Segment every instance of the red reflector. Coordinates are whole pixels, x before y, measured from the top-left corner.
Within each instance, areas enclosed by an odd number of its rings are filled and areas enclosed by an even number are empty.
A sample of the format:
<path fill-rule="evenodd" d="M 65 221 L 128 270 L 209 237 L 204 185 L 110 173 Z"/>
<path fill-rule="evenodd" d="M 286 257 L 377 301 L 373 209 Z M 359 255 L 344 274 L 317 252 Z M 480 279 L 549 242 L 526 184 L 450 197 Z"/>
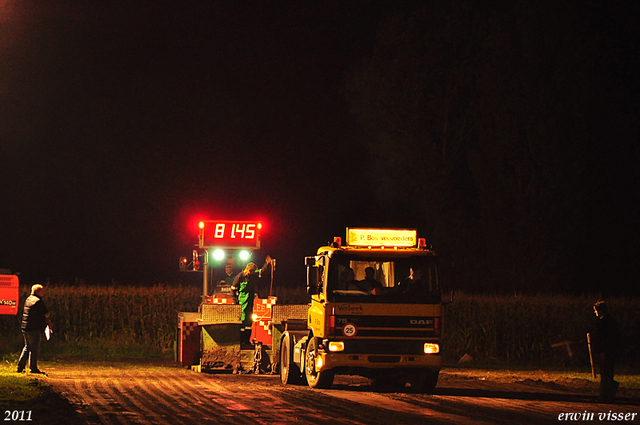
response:
<path fill-rule="evenodd" d="M 335 333 L 335 316 L 331 315 L 327 317 L 326 330 L 326 335 L 329 336 L 333 336 Z"/>
<path fill-rule="evenodd" d="M 437 336 L 441 336 L 441 332 L 440 319 L 439 317 L 435 317 L 434 320 L 434 335 Z"/>

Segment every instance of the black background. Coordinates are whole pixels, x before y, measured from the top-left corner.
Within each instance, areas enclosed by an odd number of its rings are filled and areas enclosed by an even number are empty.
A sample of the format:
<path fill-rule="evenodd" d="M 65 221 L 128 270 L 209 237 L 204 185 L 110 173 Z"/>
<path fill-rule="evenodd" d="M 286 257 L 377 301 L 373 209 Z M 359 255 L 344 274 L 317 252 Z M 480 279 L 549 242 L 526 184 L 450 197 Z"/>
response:
<path fill-rule="evenodd" d="M 376 194 L 384 166 L 371 148 L 376 135 L 363 129 L 345 94 L 352 69 L 358 69 L 380 41 L 379 29 L 389 18 L 421 9 L 419 2 L 111 2 L 91 1 L 70 5 L 63 2 L 5 1 L 0 6 L 0 267 L 21 272 L 22 281 L 117 283 L 144 285 L 161 282 L 198 284 L 199 276 L 178 273 L 178 257 L 191 254 L 198 219 L 263 220 L 263 256 L 268 253 L 278 259 L 278 283 L 304 287 L 303 257 L 352 226 L 388 225 L 414 228 L 443 250 L 445 269 L 471 260 L 446 244 L 447 234 L 436 234 L 421 210 L 394 216 Z M 598 291 L 607 286 L 621 293 L 638 293 L 638 214 L 637 82 L 625 71 L 637 65 L 637 39 L 629 38 L 625 24 L 637 16 L 637 9 L 613 2 L 605 11 L 610 16 L 629 19 L 594 22 L 593 3 L 583 25 L 594 33 L 594 63 L 584 63 L 598 75 L 590 102 L 599 105 L 598 93 L 615 93 L 608 116 L 599 115 L 598 134 L 580 148 L 588 152 L 585 207 L 590 210 L 575 233 L 581 237 L 565 243 L 560 251 L 577 253 L 563 270 L 569 285 L 539 285 L 542 290 Z M 518 289 L 518 282 L 498 282 L 476 287 L 472 269 L 450 274 L 449 284 L 467 290 Z M 473 190 L 469 187 L 457 195 L 467 200 Z M 480 272 L 491 281 L 491 267 Z M 403 184 L 390 182 L 401 193 Z"/>

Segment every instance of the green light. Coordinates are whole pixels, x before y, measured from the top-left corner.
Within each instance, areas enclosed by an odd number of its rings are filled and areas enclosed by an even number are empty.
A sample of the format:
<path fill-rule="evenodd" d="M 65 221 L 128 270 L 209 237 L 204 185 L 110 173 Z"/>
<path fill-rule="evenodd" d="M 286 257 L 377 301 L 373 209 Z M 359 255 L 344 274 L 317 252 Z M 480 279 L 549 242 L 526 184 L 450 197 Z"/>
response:
<path fill-rule="evenodd" d="M 249 259 L 250 257 L 250 253 L 248 251 L 242 250 L 244 251 L 240 251 L 240 255 L 239 253 L 240 259 L 244 261 Z"/>

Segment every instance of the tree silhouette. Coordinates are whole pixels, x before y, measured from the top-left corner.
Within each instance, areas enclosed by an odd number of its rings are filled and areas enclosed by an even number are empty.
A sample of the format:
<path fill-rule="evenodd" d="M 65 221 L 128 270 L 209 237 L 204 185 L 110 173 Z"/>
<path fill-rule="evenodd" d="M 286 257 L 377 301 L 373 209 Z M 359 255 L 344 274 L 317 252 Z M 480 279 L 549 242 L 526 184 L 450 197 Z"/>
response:
<path fill-rule="evenodd" d="M 381 24 L 372 54 L 346 76 L 346 93 L 353 112 L 371 137 L 370 150 L 378 158 L 379 180 L 378 206 L 385 216 L 416 223 L 427 232 L 444 257 L 458 288 L 533 291 L 578 285 L 575 269 L 583 255 L 575 245 L 590 224 L 586 208 L 594 201 L 586 183 L 593 181 L 593 146 L 598 140 L 593 128 L 599 112 L 594 71 L 598 59 L 599 39 L 593 36 L 590 10 L 574 2 L 429 2 Z"/>

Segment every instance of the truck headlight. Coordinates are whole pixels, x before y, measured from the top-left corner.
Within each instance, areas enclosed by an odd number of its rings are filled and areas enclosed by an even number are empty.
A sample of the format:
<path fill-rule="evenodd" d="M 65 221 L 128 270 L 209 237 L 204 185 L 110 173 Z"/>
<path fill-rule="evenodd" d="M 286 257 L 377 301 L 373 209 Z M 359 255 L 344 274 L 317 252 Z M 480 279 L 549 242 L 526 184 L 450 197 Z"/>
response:
<path fill-rule="evenodd" d="M 335 341 L 337 342 L 329 342 L 328 347 L 330 352 L 335 352 L 344 351 L 344 342 L 340 341 Z"/>
<path fill-rule="evenodd" d="M 424 346 L 424 353 L 427 354 L 435 354 L 439 353 L 439 344 L 435 343 L 425 343 Z"/>

